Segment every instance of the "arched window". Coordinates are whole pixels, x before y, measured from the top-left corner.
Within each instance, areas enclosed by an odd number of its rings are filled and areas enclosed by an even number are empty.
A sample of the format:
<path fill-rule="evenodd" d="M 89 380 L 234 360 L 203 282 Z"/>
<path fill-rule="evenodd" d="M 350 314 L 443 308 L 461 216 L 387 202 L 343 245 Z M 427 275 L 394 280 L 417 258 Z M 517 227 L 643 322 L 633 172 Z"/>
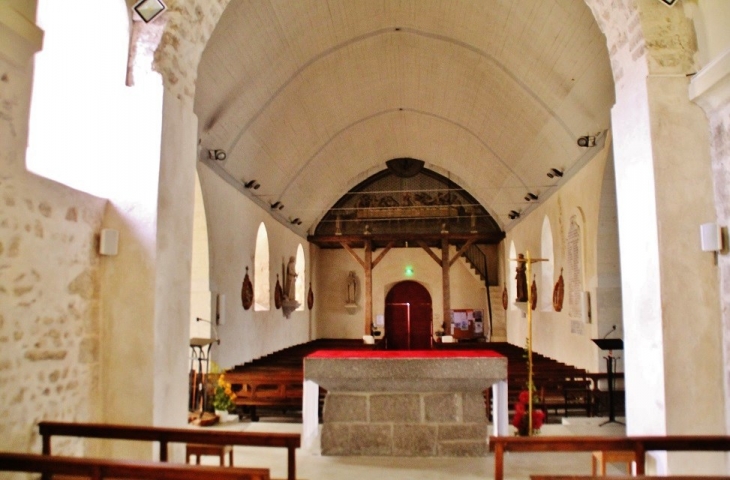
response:
<path fill-rule="evenodd" d="M 39 0 L 37 6 L 37 23 L 44 30 L 43 47 L 35 56 L 26 166 L 31 172 L 97 196 L 112 198 L 134 181 L 138 190 L 143 190 L 137 182 L 149 168 L 150 159 L 138 154 L 155 147 L 159 153 L 159 131 L 162 112 L 161 102 L 153 102 L 153 93 L 141 88 L 132 89 L 125 86 L 130 40 L 129 34 L 130 24 L 128 2 L 84 0 L 70 4 L 53 0 Z M 140 105 L 144 105 L 144 114 L 140 114 Z"/>
<path fill-rule="evenodd" d="M 305 258 L 303 248 L 301 244 L 298 245 L 295 266 L 297 274 L 297 277 L 295 281 L 295 298 L 300 304 L 296 311 L 303 311 L 305 302 L 305 280 L 306 276 L 305 267 Z"/>
<path fill-rule="evenodd" d="M 505 279 L 508 285 L 508 294 L 509 310 L 514 310 L 518 308 L 515 304 L 516 294 L 516 278 L 515 280 L 517 266 L 517 262 L 516 260 L 517 256 L 514 242 L 510 242 L 510 246 L 508 260 L 509 269 Z"/>
<path fill-rule="evenodd" d="M 254 265 L 254 311 L 266 311 L 270 310 L 270 276 L 269 271 L 270 267 L 269 254 L 269 245 L 267 232 L 263 221 L 258 230 L 256 242 Z"/>
<path fill-rule="evenodd" d="M 541 274 L 540 282 L 542 287 L 539 290 L 539 299 L 540 309 L 544 311 L 553 311 L 552 298 L 552 292 L 554 284 L 554 269 L 555 261 L 553 243 L 553 238 L 550 221 L 546 215 L 542 224 L 541 244 L 541 257 L 547 261 L 540 262 Z"/>

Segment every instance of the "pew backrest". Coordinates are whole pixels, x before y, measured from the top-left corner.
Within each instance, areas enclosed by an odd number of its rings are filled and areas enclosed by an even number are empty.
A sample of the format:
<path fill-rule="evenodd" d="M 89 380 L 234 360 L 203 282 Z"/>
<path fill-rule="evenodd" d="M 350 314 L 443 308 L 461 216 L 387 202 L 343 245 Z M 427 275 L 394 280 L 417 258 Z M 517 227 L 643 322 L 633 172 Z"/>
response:
<path fill-rule="evenodd" d="M 67 436 L 119 440 L 131 440 L 154 441 L 159 442 L 160 462 L 168 462 L 168 443 L 189 443 L 223 445 L 272 447 L 287 448 L 288 466 L 288 480 L 295 480 L 296 474 L 295 450 L 301 446 L 301 438 L 300 434 L 226 431 L 185 428 L 176 428 L 141 426 L 106 424 L 84 423 L 50 422 L 45 421 L 39 423 L 39 432 L 42 438 L 42 454 L 47 455 L 52 455 L 51 442 L 53 436 Z"/>
<path fill-rule="evenodd" d="M 133 479 L 202 480 L 270 480 L 269 470 L 260 468 L 218 467 L 214 467 L 152 462 L 136 462 L 120 460 L 97 459 L 0 452 L 0 471 L 11 472 L 19 472 L 40 473 L 50 477 L 57 475 L 79 476 L 96 480 L 115 478 Z"/>
<path fill-rule="evenodd" d="M 643 475 L 645 471 L 645 455 L 647 451 L 730 451 L 730 436 L 679 436 L 641 436 L 619 437 L 583 436 L 568 437 L 562 436 L 509 437 L 490 437 L 489 449 L 495 453 L 495 480 L 504 480 L 504 452 L 561 452 L 596 451 L 634 451 L 636 458 L 636 475 Z"/>

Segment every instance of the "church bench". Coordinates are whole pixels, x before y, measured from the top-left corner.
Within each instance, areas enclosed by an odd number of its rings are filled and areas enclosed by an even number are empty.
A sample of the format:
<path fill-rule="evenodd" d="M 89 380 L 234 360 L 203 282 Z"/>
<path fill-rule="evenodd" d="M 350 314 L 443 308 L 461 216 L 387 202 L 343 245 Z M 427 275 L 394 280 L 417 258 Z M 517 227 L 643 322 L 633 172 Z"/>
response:
<path fill-rule="evenodd" d="M 709 435 L 704 436 L 676 435 L 674 436 L 642 436 L 620 437 L 585 436 L 567 437 L 563 436 L 509 437 L 501 437 L 489 436 L 489 448 L 495 455 L 495 480 L 504 480 L 504 452 L 553 452 L 634 451 L 636 455 L 636 475 L 645 475 L 645 452 L 650 451 L 730 451 L 730 436 Z"/>
<path fill-rule="evenodd" d="M 0 452 L 0 471 L 15 472 L 42 473 L 44 478 L 59 478 L 60 474 L 66 478 L 88 478 L 99 480 L 107 478 L 185 480 L 209 480 L 213 478 L 220 480 L 269 480 L 269 470 L 264 468 L 251 468 L 199 466 L 153 462 L 83 458 Z"/>
<path fill-rule="evenodd" d="M 51 441 L 53 436 L 67 436 L 104 439 L 154 441 L 159 442 L 159 461 L 168 462 L 168 443 L 184 443 L 243 446 L 273 447 L 286 448 L 288 461 L 288 480 L 296 480 L 296 469 L 295 450 L 301 446 L 301 439 L 299 434 L 228 431 L 185 428 L 179 428 L 83 423 L 51 422 L 44 421 L 39 423 L 39 432 L 42 438 L 42 451 L 44 455 L 51 455 Z"/>
<path fill-rule="evenodd" d="M 530 480 L 594 480 L 598 479 L 603 480 L 727 480 L 728 476 L 714 476 L 700 475 L 696 476 L 684 475 L 652 476 L 645 475 L 633 476 L 596 476 L 574 475 L 541 475 L 530 475 Z"/>

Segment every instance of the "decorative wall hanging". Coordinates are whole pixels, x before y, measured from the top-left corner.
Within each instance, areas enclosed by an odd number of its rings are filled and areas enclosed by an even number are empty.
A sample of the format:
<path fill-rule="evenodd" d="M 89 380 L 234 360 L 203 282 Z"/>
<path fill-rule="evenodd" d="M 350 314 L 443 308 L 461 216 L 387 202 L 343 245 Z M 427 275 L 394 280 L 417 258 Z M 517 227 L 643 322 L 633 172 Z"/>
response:
<path fill-rule="evenodd" d="M 502 305 L 504 310 L 507 310 L 508 306 L 508 294 L 507 287 L 505 286 L 502 293 Z"/>
<path fill-rule="evenodd" d="M 307 305 L 309 310 L 313 309 L 314 299 L 314 295 L 312 289 L 311 283 L 310 281 L 307 301 Z"/>
<path fill-rule="evenodd" d="M 533 281 L 531 287 L 531 309 L 535 311 L 537 304 L 537 297 L 538 295 L 536 283 L 535 276 L 533 276 Z"/>
<path fill-rule="evenodd" d="M 246 267 L 246 272 L 243 283 L 242 288 L 241 294 L 242 300 L 242 304 L 245 310 L 249 310 L 253 303 L 254 292 L 253 291 L 253 286 L 248 274 L 248 267 Z"/>
<path fill-rule="evenodd" d="M 563 274 L 563 270 L 561 267 L 561 273 L 557 282 L 555 285 L 553 293 L 553 307 L 556 312 L 560 312 L 562 310 L 564 295 L 564 282 L 562 272 Z"/>
<path fill-rule="evenodd" d="M 282 304 L 282 288 L 279 281 L 279 277 L 277 273 L 277 278 L 275 288 L 274 301 L 275 299 L 275 307 L 276 309 L 280 309 Z"/>

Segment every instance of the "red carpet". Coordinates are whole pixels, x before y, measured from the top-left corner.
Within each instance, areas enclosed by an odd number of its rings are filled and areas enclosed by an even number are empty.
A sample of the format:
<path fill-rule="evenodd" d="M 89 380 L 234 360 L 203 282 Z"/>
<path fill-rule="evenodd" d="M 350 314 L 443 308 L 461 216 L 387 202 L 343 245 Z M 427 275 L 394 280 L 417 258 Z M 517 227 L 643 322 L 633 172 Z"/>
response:
<path fill-rule="evenodd" d="M 349 359 L 398 359 L 461 358 L 502 357 L 504 356 L 494 351 L 486 350 L 453 350 L 449 351 L 437 350 L 330 350 L 318 350 L 308 355 L 306 358 L 317 358 L 321 359 L 326 358 Z"/>

